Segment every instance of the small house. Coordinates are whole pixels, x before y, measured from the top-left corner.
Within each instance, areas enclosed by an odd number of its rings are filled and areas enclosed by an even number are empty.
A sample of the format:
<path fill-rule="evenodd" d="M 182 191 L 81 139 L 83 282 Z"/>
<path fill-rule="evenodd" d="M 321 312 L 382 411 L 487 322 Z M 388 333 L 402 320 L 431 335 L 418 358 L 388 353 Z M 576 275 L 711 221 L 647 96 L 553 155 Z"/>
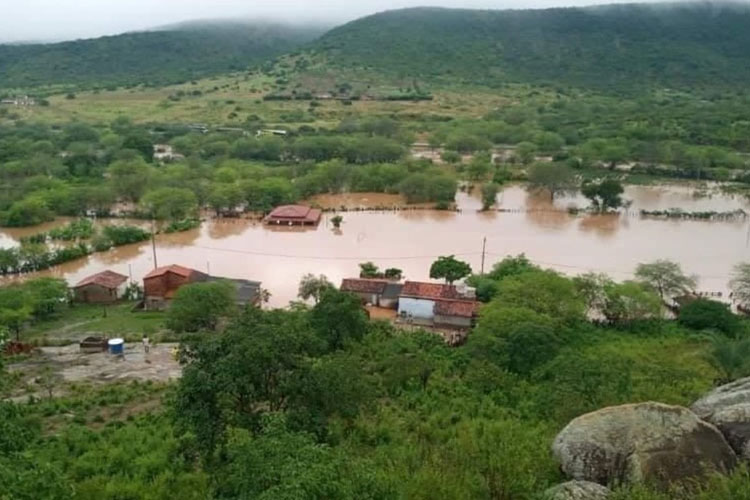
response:
<path fill-rule="evenodd" d="M 153 156 L 154 160 L 161 162 L 168 162 L 173 161 L 180 160 L 184 159 L 184 155 L 174 152 L 173 146 L 166 144 L 155 144 L 153 147 Z"/>
<path fill-rule="evenodd" d="M 122 298 L 126 287 L 127 277 L 118 273 L 108 270 L 106 270 L 87 277 L 80 281 L 73 287 L 75 301 L 87 303 L 104 304 L 113 303 Z"/>
<path fill-rule="evenodd" d="M 314 226 L 319 223 L 321 216 L 321 211 L 307 206 L 299 205 L 282 205 L 273 209 L 269 215 L 265 217 L 264 222 L 271 225 L 287 225 L 292 226 L 296 225 L 309 226 Z"/>
<path fill-rule="evenodd" d="M 365 304 L 369 304 L 383 308 L 393 309 L 397 309 L 399 297 L 403 287 L 402 283 L 383 279 L 349 278 L 351 279 L 343 279 L 340 290 L 346 292 L 353 293 L 360 297 Z"/>
<path fill-rule="evenodd" d="M 473 288 L 443 284 L 410 281 L 406 281 L 401 291 L 398 302 L 398 312 L 401 317 L 418 324 L 441 326 L 456 328 L 469 328 L 477 312 L 478 306 Z"/>
<path fill-rule="evenodd" d="M 182 286 L 191 283 L 207 281 L 209 277 L 207 274 L 185 267 L 177 265 L 171 265 L 157 268 L 148 273 L 143 279 L 144 289 L 144 307 L 148 310 L 158 310 L 165 309 L 178 289 Z"/>

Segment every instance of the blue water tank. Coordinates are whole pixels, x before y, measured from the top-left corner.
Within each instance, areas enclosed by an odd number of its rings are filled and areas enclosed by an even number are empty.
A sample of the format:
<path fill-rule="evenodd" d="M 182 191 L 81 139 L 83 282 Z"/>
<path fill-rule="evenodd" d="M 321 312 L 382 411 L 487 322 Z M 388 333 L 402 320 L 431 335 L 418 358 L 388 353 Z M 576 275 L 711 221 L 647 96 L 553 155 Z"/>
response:
<path fill-rule="evenodd" d="M 114 339 L 110 339 L 108 342 L 109 349 L 111 354 L 116 355 L 120 355 L 124 353 L 124 340 L 121 338 L 116 338 Z"/>

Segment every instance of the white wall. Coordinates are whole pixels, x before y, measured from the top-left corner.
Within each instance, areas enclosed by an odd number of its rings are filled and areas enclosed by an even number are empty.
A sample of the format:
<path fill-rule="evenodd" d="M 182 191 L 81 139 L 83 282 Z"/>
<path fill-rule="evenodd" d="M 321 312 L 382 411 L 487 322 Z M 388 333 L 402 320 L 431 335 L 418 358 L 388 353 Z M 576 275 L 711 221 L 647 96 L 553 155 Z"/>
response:
<path fill-rule="evenodd" d="M 399 314 L 406 314 L 418 318 L 432 319 L 434 316 L 434 310 L 435 302 L 432 300 L 403 297 L 399 299 Z"/>

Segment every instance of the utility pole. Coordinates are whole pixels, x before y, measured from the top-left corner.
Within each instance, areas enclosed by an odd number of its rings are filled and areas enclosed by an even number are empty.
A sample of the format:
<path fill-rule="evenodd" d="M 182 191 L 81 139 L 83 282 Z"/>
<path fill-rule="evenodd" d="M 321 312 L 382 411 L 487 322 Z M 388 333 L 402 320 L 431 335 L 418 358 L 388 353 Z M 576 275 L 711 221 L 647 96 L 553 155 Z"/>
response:
<path fill-rule="evenodd" d="M 152 248 L 154 265 L 154 269 L 158 268 L 157 259 L 156 249 L 155 242 L 155 237 L 154 220 L 152 217 L 151 226 L 151 234 Z"/>
<path fill-rule="evenodd" d="M 485 260 L 486 244 L 486 237 L 484 237 L 483 240 L 483 244 L 481 262 L 481 270 L 480 274 L 483 275 L 484 273 Z"/>

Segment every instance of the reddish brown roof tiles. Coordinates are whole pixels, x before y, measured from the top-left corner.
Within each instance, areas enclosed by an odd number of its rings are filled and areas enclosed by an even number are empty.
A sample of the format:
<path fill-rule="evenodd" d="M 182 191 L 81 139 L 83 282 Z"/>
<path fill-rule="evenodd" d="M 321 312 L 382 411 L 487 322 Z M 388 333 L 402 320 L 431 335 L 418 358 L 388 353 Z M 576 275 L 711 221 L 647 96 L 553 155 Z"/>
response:
<path fill-rule="evenodd" d="M 418 298 L 435 299 L 454 299 L 458 297 L 457 289 L 452 285 L 431 283 L 408 281 L 406 281 L 400 295 L 405 296 Z"/>
<path fill-rule="evenodd" d="M 436 300 L 434 308 L 434 312 L 436 315 L 449 316 L 472 317 L 478 312 L 479 303 L 475 301 L 449 300 Z"/>
<path fill-rule="evenodd" d="M 109 270 L 105 270 L 85 278 L 76 284 L 74 288 L 77 288 L 93 284 L 101 286 L 110 289 L 116 289 L 128 279 L 126 276 L 120 274 Z"/>
<path fill-rule="evenodd" d="M 199 273 L 200 272 L 183 266 L 177 265 L 170 265 L 157 268 L 148 273 L 143 279 L 147 279 L 157 277 L 165 274 L 169 272 L 185 277 L 188 277 L 195 273 Z"/>
<path fill-rule="evenodd" d="M 341 291 L 360 293 L 382 294 L 384 291 L 389 281 L 374 279 L 343 279 L 341 287 Z"/>

